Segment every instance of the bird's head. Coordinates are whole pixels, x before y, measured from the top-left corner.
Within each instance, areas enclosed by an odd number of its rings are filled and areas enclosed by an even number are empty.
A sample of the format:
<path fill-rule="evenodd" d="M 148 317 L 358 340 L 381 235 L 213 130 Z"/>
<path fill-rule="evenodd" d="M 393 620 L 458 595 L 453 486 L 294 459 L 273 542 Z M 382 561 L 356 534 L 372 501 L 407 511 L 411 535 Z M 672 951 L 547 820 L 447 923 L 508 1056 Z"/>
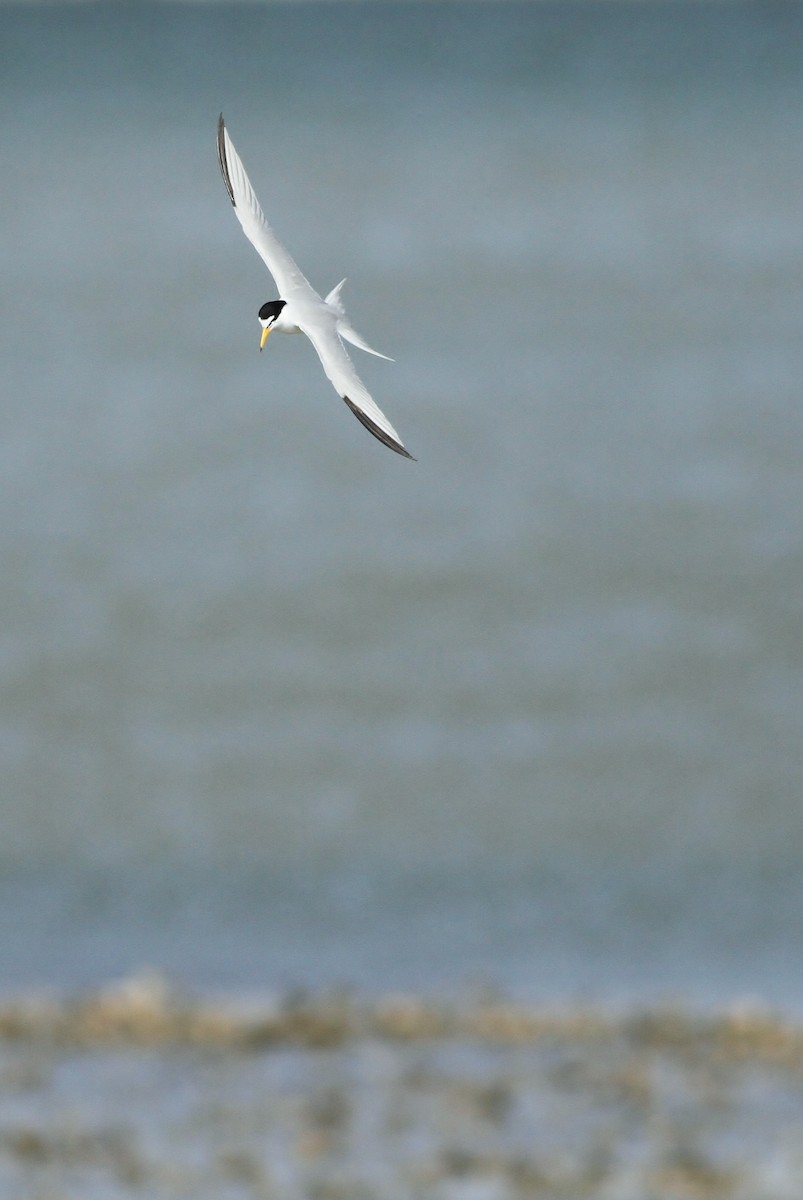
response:
<path fill-rule="evenodd" d="M 285 300 L 275 300 L 263 304 L 259 311 L 258 316 L 262 331 L 260 346 L 261 351 L 273 326 L 285 304 Z"/>

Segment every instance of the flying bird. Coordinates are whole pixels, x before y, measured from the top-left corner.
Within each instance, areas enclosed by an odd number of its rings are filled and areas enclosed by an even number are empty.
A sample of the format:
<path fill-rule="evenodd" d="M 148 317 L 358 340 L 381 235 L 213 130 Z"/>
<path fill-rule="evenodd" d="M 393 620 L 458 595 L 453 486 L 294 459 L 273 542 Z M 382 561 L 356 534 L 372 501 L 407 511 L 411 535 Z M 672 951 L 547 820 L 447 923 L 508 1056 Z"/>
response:
<path fill-rule="evenodd" d="M 221 113 L 218 124 L 217 149 L 224 182 L 236 215 L 247 237 L 263 260 L 274 279 L 279 295 L 278 299 L 266 302 L 259 310 L 258 317 L 262 329 L 260 351 L 272 330 L 287 333 L 304 333 L 313 344 L 328 379 L 359 421 L 383 444 L 408 459 L 413 459 L 393 426 L 376 404 L 360 379 L 343 344 L 343 340 L 380 358 L 389 358 L 372 349 L 350 325 L 340 295 L 345 278 L 323 299 L 310 284 L 288 252 L 281 244 L 266 219 L 244 167 L 230 138 Z"/>

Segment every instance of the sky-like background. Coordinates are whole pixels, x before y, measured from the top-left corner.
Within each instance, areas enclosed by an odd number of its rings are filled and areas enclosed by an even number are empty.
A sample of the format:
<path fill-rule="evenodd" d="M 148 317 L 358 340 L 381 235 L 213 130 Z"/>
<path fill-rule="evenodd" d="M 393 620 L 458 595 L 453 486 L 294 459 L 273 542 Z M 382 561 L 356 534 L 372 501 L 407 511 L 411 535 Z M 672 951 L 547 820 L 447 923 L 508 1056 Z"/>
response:
<path fill-rule="evenodd" d="M 233 990 L 303 984 L 441 990 L 488 978 L 527 996 L 688 997 L 700 1004 L 748 994 L 794 1008 L 803 984 L 801 522 L 803 331 L 803 11 L 798 6 L 603 4 L 71 4 L 0 6 L 0 95 L 3 109 L 0 514 L 0 988 L 73 988 L 153 964 L 201 986 Z M 305 339 L 273 337 L 259 356 L 257 310 L 275 289 L 234 218 L 216 165 L 215 126 L 221 109 L 270 220 L 312 282 L 324 293 L 347 274 L 344 298 L 355 327 L 395 364 L 353 353 L 364 380 L 419 462 L 405 462 L 373 441 L 332 391 Z"/>

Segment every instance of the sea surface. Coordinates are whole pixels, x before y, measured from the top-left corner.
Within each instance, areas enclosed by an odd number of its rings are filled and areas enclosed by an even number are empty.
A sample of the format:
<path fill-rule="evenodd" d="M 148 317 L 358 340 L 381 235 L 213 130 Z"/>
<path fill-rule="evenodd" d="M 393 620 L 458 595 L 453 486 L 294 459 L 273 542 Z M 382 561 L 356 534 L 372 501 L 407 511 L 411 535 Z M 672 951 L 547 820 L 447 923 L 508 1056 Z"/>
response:
<path fill-rule="evenodd" d="M 751 999 L 799 1016 L 803 991 L 803 7 L 795 4 L 594 3 L 0 4 L 0 307 L 0 993 L 73 992 L 151 968 L 202 992 L 241 994 L 296 989 L 442 994 L 494 987 L 534 1002 L 725 1005 Z M 364 380 L 418 461 L 406 462 L 374 441 L 332 391 L 306 339 L 273 336 L 260 356 L 257 310 L 276 290 L 233 216 L 215 157 L 215 126 L 221 110 L 272 224 L 322 293 L 348 275 L 343 296 L 355 327 L 394 364 L 352 352 Z"/>

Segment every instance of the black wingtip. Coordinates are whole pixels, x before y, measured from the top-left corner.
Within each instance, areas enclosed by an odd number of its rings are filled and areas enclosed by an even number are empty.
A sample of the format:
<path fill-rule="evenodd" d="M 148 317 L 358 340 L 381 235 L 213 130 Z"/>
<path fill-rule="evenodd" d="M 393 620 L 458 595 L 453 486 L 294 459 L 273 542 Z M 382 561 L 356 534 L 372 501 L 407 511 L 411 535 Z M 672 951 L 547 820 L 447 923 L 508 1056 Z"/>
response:
<path fill-rule="evenodd" d="M 368 431 L 384 445 L 395 452 L 412 461 L 418 461 L 406 450 L 403 445 L 383 430 L 350 400 L 348 396 L 343 396 L 344 400 L 352 412 Z"/>
<path fill-rule="evenodd" d="M 236 207 L 235 199 L 231 182 L 229 175 L 225 149 L 225 127 L 223 113 L 221 112 L 219 116 L 217 131 L 217 150 L 220 167 L 223 178 L 232 206 Z"/>

